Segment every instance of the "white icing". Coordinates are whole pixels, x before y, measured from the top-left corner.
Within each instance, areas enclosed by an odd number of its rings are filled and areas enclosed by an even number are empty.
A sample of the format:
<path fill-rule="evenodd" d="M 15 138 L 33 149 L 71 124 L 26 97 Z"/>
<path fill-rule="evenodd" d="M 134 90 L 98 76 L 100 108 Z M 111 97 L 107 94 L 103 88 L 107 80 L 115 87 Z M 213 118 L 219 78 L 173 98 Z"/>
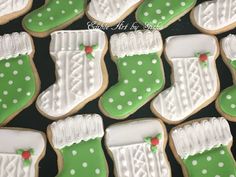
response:
<path fill-rule="evenodd" d="M 211 118 L 208 120 L 204 120 L 185 125 L 183 127 L 174 129 L 171 135 L 176 149 L 179 156 L 183 159 L 185 159 L 196 154 L 201 153 L 202 153 L 207 150 L 211 150 L 213 148 L 223 145 L 227 146 L 228 145 L 232 142 L 233 138 L 231 134 L 229 125 L 227 121 L 223 118 Z"/>
<path fill-rule="evenodd" d="M 222 47 L 227 58 L 231 60 L 231 61 L 235 61 L 236 59 L 236 36 L 231 34 L 229 35 L 225 38 L 222 41 Z"/>
<path fill-rule="evenodd" d="M 161 36 L 160 32 L 156 30 L 152 31 L 147 30 L 145 31 L 136 31 L 124 33 L 116 34 L 112 35 L 110 42 L 111 51 L 112 55 L 118 57 L 118 58 L 122 58 L 126 56 L 140 55 L 145 54 L 161 52 L 163 47 L 162 37 Z"/>
<path fill-rule="evenodd" d="M 171 37 L 167 39 L 166 46 L 166 54 L 168 58 L 171 62 L 173 67 L 174 78 L 174 82 L 173 86 L 167 89 L 158 95 L 154 100 L 152 105 L 155 111 L 167 120 L 172 122 L 181 121 L 188 117 L 208 100 L 216 94 L 218 86 L 218 74 L 215 67 L 215 60 L 217 53 L 217 42 L 215 38 L 211 36 L 205 35 L 188 35 L 182 36 Z M 194 56 L 197 52 L 203 53 L 210 52 L 210 56 L 208 58 L 208 65 L 204 67 L 199 61 L 199 58 Z"/>
<path fill-rule="evenodd" d="M 82 141 L 86 141 L 97 138 L 100 138 L 104 136 L 103 124 L 101 116 L 96 114 L 92 114 L 90 115 L 79 115 L 72 117 L 70 117 L 64 120 L 61 120 L 50 125 L 50 126 L 52 133 L 52 138 L 53 146 L 58 149 L 61 149 L 67 146 L 70 146 L 74 144 L 78 144 Z"/>
<path fill-rule="evenodd" d="M 0 148 L 0 175 L 3 177 L 13 176 L 16 177 L 35 177 L 36 171 L 36 164 L 39 160 L 39 158 L 42 154 L 46 146 L 46 143 L 42 134 L 34 131 L 17 130 L 9 129 L 0 129 L 0 139 L 1 143 Z M 15 153 L 19 149 L 27 150 L 31 148 L 35 149 L 34 150 L 34 153 L 31 158 L 32 161 L 29 167 L 24 167 L 23 160 L 20 154 Z"/>
<path fill-rule="evenodd" d="M 222 29 L 234 23 L 236 23 L 236 1 L 234 0 L 213 0 L 211 1 L 203 2 L 195 8 L 193 12 L 194 16 L 194 20 L 197 25 L 205 30 L 213 31 Z"/>
<path fill-rule="evenodd" d="M 88 12 L 87 12 L 94 20 L 105 23 L 113 23 L 120 19 L 123 16 L 134 6 L 142 0 L 91 0 L 91 1 L 88 8 Z"/>
<path fill-rule="evenodd" d="M 161 140 L 159 144 L 157 154 L 152 152 L 148 143 L 145 143 L 144 139 L 148 137 L 153 137 L 160 133 L 162 133 L 163 138 L 166 136 L 164 131 L 163 126 L 158 120 L 152 119 L 145 119 L 110 126 L 110 127 L 106 129 L 106 144 L 108 148 L 112 153 L 116 168 L 118 177 L 141 177 L 145 176 L 160 177 L 170 177 L 171 175 L 168 161 L 166 160 L 165 151 L 163 148 L 164 139 Z"/>
<path fill-rule="evenodd" d="M 12 58 L 16 57 L 20 55 L 28 55 L 32 53 L 33 49 L 32 45 L 31 38 L 27 33 L 23 32 L 19 33 L 6 34 L 2 36 L 0 36 L 0 60 Z"/>
<path fill-rule="evenodd" d="M 0 17 L 6 15 L 19 11 L 23 10 L 28 4 L 30 0 L 0 0 Z"/>
<path fill-rule="evenodd" d="M 52 33 L 52 39 L 50 47 L 50 53 L 56 65 L 57 79 L 56 83 L 54 84 L 42 93 L 39 96 L 36 103 L 41 112 L 55 119 L 64 115 L 65 115 L 82 103 L 87 99 L 97 93 L 101 89 L 103 82 L 103 76 L 102 72 L 101 63 L 106 44 L 106 37 L 105 33 L 99 30 L 82 30 L 80 31 L 60 31 Z M 94 59 L 89 60 L 86 55 L 85 52 L 80 50 L 79 47 L 82 44 L 86 46 L 98 45 L 98 48 L 93 51 Z"/>

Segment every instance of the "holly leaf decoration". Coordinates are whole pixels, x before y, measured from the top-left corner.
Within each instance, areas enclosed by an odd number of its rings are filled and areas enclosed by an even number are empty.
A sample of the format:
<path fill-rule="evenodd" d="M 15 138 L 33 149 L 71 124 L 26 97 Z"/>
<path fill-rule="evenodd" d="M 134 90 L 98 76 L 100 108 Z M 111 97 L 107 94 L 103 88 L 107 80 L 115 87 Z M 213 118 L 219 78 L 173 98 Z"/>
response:
<path fill-rule="evenodd" d="M 91 47 L 95 50 L 98 49 L 98 45 L 94 45 Z"/>
<path fill-rule="evenodd" d="M 144 139 L 146 143 L 151 144 L 151 137 L 148 137 Z"/>
<path fill-rule="evenodd" d="M 92 54 L 88 54 L 86 55 L 89 60 L 90 60 L 94 59 L 94 56 Z"/>
<path fill-rule="evenodd" d="M 31 154 L 32 156 L 34 153 L 34 149 L 30 149 L 29 151 Z"/>
<path fill-rule="evenodd" d="M 162 138 L 162 134 L 160 133 L 156 136 L 160 141 Z"/>
<path fill-rule="evenodd" d="M 31 162 L 31 160 L 29 159 L 27 159 L 23 161 L 23 165 L 26 167 L 30 166 Z"/>
<path fill-rule="evenodd" d="M 85 47 L 82 43 L 79 47 L 79 48 L 81 51 L 85 50 Z"/>
<path fill-rule="evenodd" d="M 16 153 L 21 155 L 24 151 L 23 149 L 18 149 L 16 152 Z"/>
<path fill-rule="evenodd" d="M 156 153 L 158 150 L 157 146 L 151 146 L 151 151 L 154 153 Z"/>

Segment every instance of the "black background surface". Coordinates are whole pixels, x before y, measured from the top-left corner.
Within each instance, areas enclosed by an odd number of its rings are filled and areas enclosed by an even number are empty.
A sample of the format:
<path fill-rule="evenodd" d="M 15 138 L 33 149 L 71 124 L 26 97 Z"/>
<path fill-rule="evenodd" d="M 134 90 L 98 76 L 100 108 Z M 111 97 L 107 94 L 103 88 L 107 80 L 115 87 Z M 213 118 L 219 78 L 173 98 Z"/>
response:
<path fill-rule="evenodd" d="M 35 51 L 34 61 L 41 79 L 41 91 L 46 89 L 55 82 L 55 77 L 54 64 L 49 54 L 50 37 L 40 39 L 34 37 Z M 46 132 L 47 126 L 53 122 L 45 118 L 37 111 L 34 104 L 23 111 L 10 122 L 7 126 L 10 127 L 17 127 L 30 128 Z M 168 36 L 200 33 L 197 29 L 192 26 L 189 18 L 189 14 L 187 14 L 178 21 L 173 24 L 166 29 L 162 30 L 161 33 L 164 41 Z M 57 157 L 50 145 L 48 143 L 45 158 L 39 163 L 39 177 L 55 177 L 57 173 Z M 232 77 L 230 71 L 223 62 L 220 56 L 217 61 L 217 66 L 221 82 L 221 89 L 224 89 L 232 85 Z M 110 125 L 120 121 L 113 120 L 106 117 L 98 110 L 98 98 L 88 104 L 76 114 L 97 113 L 103 116 L 105 128 Z M 22 16 L 5 25 L 0 26 L 0 36 L 7 33 L 18 32 L 24 31 L 21 24 Z M 109 88 L 117 82 L 118 75 L 116 66 L 112 61 L 109 52 L 108 52 L 105 59 L 109 75 Z M 187 119 L 188 120 L 205 117 L 216 117 L 221 115 L 216 111 L 214 102 L 196 114 Z M 168 145 L 167 146 L 166 151 L 171 165 L 173 177 L 182 177 L 183 175 L 180 167 L 174 157 Z M 150 102 L 149 102 L 128 118 L 128 120 L 133 120 L 138 118 L 155 117 L 150 110 Z M 130 28 L 135 21 L 134 12 L 124 20 L 124 24 L 130 26 L 126 29 L 112 29 L 104 30 L 109 38 L 113 34 L 131 30 Z M 69 30 L 88 29 L 88 18 L 85 16 L 65 29 Z M 166 84 L 165 89 L 171 85 L 170 74 L 171 76 L 171 69 L 163 55 L 162 58 L 164 65 L 166 80 Z M 108 155 L 103 144 L 109 166 L 109 177 L 113 177 L 113 163 L 111 159 Z M 38 8 L 44 4 L 44 0 L 34 0 L 33 6 L 32 10 Z M 236 123 L 230 122 L 231 130 L 233 135 L 236 136 Z M 236 29 L 218 36 L 219 40 L 231 33 L 236 34 Z M 232 150 L 235 158 L 236 156 L 236 144 L 234 143 Z M 173 126 L 167 125 L 168 133 Z M 198 4 L 204 1 L 202 0 L 198 0 Z M 83 177 L 90 177 L 84 174 Z M 140 25 L 138 29 L 143 29 Z M 135 26 L 137 26 L 136 22 Z"/>

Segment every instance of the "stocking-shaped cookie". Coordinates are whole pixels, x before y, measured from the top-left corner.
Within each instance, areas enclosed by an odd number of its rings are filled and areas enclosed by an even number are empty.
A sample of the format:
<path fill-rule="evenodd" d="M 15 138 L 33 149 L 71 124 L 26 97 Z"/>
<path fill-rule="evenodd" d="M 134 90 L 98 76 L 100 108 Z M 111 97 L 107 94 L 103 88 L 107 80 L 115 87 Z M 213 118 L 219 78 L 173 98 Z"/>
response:
<path fill-rule="evenodd" d="M 106 88 L 108 80 L 105 64 L 103 60 L 107 49 L 107 41 L 105 33 L 99 30 L 82 30 L 80 31 L 60 31 L 52 33 L 52 39 L 50 47 L 50 53 L 56 65 L 56 71 L 57 81 L 40 95 L 37 100 L 37 107 L 42 114 L 52 119 L 58 119 L 64 116 L 75 113 L 90 101 L 99 96 Z"/>
<path fill-rule="evenodd" d="M 38 177 L 38 166 L 39 162 L 43 157 L 45 153 L 46 145 L 44 134 L 40 132 L 33 130 L 23 129 L 11 128 L 7 129 L 3 128 L 4 129 L 0 129 L 0 143 L 1 141 L 0 149 L 0 177 Z"/>
<path fill-rule="evenodd" d="M 216 102 L 216 107 L 219 112 L 225 117 L 230 120 L 236 122 L 236 86 L 234 85 L 230 87 L 229 87 L 222 91 Z M 236 77 L 236 36 L 234 35 L 229 35 L 229 36 L 223 39 L 221 45 L 222 49 L 222 53 L 223 59 L 227 66 L 228 66 L 232 73 L 234 83 L 235 85 Z"/>
<path fill-rule="evenodd" d="M 164 91 L 157 96 L 152 103 L 152 110 L 155 114 L 159 116 L 169 123 L 177 123 L 182 121 L 198 111 L 202 108 L 206 106 L 216 99 L 219 92 L 219 83 L 218 74 L 216 68 L 215 61 L 218 55 L 218 43 L 216 38 L 212 36 L 201 34 L 193 35 L 176 36 L 167 38 L 166 43 L 166 55 L 168 60 L 173 68 L 173 85 L 169 88 Z"/>
<path fill-rule="evenodd" d="M 48 127 L 48 136 L 51 144 L 57 153 L 58 157 L 58 161 L 59 173 L 56 177 L 66 177 L 70 176 L 81 177 L 106 177 L 108 176 L 106 160 L 102 149 L 101 140 L 104 134 L 102 119 L 99 115 L 93 114 L 95 115 L 79 115 L 56 122 L 55 122 Z"/>
<path fill-rule="evenodd" d="M 34 48 L 33 43 L 31 38 L 28 34 L 23 32 L 24 33 L 19 33 L 7 34 L 3 36 L 0 36 L 0 125 L 4 125 L 9 121 L 17 114 L 32 103 L 36 96 L 38 92 L 39 78 L 32 59 L 33 58 Z"/>
<path fill-rule="evenodd" d="M 103 112 L 108 116 L 112 118 L 121 119 L 125 118 L 136 111 L 153 97 L 163 88 L 164 84 L 164 76 L 163 72 L 162 63 L 160 56 L 162 52 L 162 47 L 163 47 L 161 35 L 158 31 L 137 31 L 131 32 L 118 34 L 111 36 L 111 53 L 116 64 L 118 68 L 119 76 L 119 82 L 111 88 L 101 97 L 100 102 L 100 107 Z"/>
<path fill-rule="evenodd" d="M 31 34 L 37 37 L 46 37 L 52 32 L 66 27 L 83 16 L 86 5 L 86 0 L 46 0 L 46 4 L 41 7 L 28 14 L 23 20 L 23 26 L 27 32 L 28 31 Z"/>
<path fill-rule="evenodd" d="M 169 164 L 166 156 L 165 149 L 167 138 L 166 130 L 164 124 L 160 120 L 154 119 L 141 119 L 139 120 L 113 125 L 106 129 L 106 145 L 108 149 L 112 156 L 115 166 L 117 177 L 171 177 L 171 172 Z"/>
<path fill-rule="evenodd" d="M 211 1 L 207 1 L 200 4 L 194 8 L 191 14 L 191 20 L 194 26 L 195 26 L 201 31 L 211 34 L 217 34 L 222 33 L 226 31 L 228 31 L 236 27 L 236 1 L 234 0 L 209 0 Z"/>
<path fill-rule="evenodd" d="M 22 15 L 28 11 L 29 11 L 32 5 L 33 0 L 0 0 L 0 25 L 4 24 Z"/>
<path fill-rule="evenodd" d="M 181 165 L 185 177 L 236 177 L 236 164 L 232 154 L 230 150 L 232 144 L 233 138 L 231 134 L 229 125 L 227 121 L 223 118 L 207 118 L 209 119 L 196 120 L 177 127 L 172 130 L 170 134 L 170 145 L 173 152 L 178 161 Z"/>
<path fill-rule="evenodd" d="M 88 8 L 87 14 L 89 18 L 93 21 L 95 21 L 100 24 L 112 26 L 120 22 L 121 21 L 136 9 L 137 7 L 143 0 L 92 0 L 89 5 Z"/>
<path fill-rule="evenodd" d="M 145 26 L 161 30 L 167 27 L 171 24 L 173 23 L 183 16 L 193 8 L 196 3 L 196 0 L 145 0 L 143 4 L 141 4 L 141 5 L 136 12 L 136 18 L 139 23 Z"/>

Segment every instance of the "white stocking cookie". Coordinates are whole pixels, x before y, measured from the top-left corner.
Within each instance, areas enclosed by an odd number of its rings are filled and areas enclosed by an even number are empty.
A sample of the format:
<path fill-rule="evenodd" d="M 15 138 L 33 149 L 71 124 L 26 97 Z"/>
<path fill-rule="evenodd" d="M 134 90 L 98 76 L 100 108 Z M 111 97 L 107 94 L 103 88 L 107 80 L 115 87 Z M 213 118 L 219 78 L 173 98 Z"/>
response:
<path fill-rule="evenodd" d="M 177 36 L 167 38 L 166 43 L 166 55 L 173 68 L 173 73 L 174 81 L 172 86 L 158 95 L 156 99 L 152 103 L 152 111 L 159 117 L 163 118 L 166 122 L 171 123 L 177 123 L 182 121 L 198 111 L 209 104 L 214 101 L 219 91 L 219 81 L 218 74 L 216 68 L 215 61 L 218 56 L 218 43 L 216 38 L 212 36 L 202 34 L 193 35 Z"/>
<path fill-rule="evenodd" d="M 205 32 L 211 34 L 215 34 L 224 33 L 222 32 L 228 31 L 236 27 L 236 1 L 234 0 L 210 0 L 212 1 L 207 1 L 200 4 L 194 8 L 191 14 L 191 20 L 194 26 L 196 26 L 200 31 Z"/>
<path fill-rule="evenodd" d="M 103 60 L 107 49 L 107 39 L 105 33 L 99 30 L 83 30 L 79 31 L 60 31 L 52 33 L 52 39 L 50 47 L 50 53 L 56 65 L 57 79 L 56 83 L 50 87 L 39 96 L 36 103 L 40 112 L 49 118 L 56 119 L 76 112 L 89 102 L 101 94 L 107 88 L 107 74 L 105 64 Z"/>
<path fill-rule="evenodd" d="M 87 14 L 89 18 L 93 21 L 97 22 L 98 24 L 109 25 L 107 26 L 112 26 L 117 24 L 125 18 L 137 8 L 138 6 L 143 0 L 91 0 L 90 5 L 89 3 Z"/>
<path fill-rule="evenodd" d="M 175 128 L 170 132 L 170 146 L 176 158 L 181 165 L 185 177 L 236 177 L 236 164 L 232 154 L 230 150 L 232 144 L 233 138 L 231 134 L 229 125 L 227 121 L 223 118 L 209 118 L 205 119 L 201 119 L 186 123 Z"/>
<path fill-rule="evenodd" d="M 165 149 L 167 138 L 166 130 L 164 124 L 160 120 L 154 119 L 139 119 L 141 120 L 132 121 L 124 123 L 113 125 L 106 129 L 106 145 L 112 157 L 115 164 L 115 168 L 117 177 L 171 177 L 171 172 L 169 164 L 166 156 Z"/>
<path fill-rule="evenodd" d="M 32 5 L 33 0 L 0 0 L 0 25 L 4 24 L 22 15 L 28 11 L 29 11 Z"/>
<path fill-rule="evenodd" d="M 38 177 L 38 163 L 43 157 L 45 153 L 46 143 L 45 138 L 43 133 L 32 130 L 11 128 L 7 129 L 3 128 L 4 129 L 0 129 L 0 139 L 1 143 L 0 148 L 0 177 Z"/>

